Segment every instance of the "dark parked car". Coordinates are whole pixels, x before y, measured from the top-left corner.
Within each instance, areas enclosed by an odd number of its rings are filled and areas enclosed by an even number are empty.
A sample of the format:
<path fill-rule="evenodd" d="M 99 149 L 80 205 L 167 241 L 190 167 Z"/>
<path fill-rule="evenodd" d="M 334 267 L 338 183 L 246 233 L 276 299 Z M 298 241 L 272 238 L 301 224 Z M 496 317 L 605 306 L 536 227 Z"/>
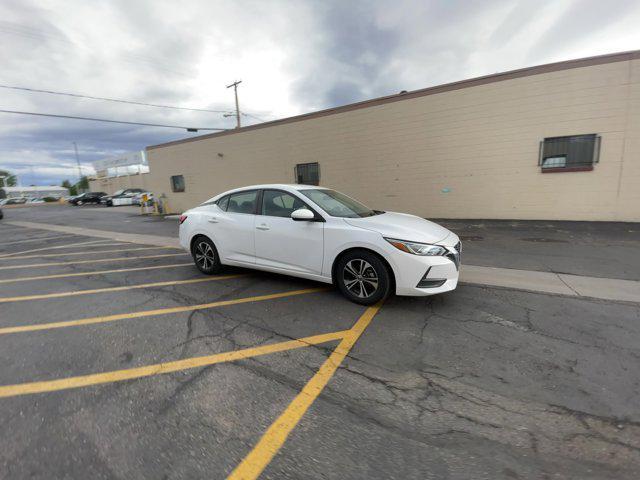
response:
<path fill-rule="evenodd" d="M 14 198 L 10 198 L 4 199 L 4 200 L 2 204 L 5 205 L 13 205 L 22 204 L 26 203 L 28 199 L 25 197 L 12 197 Z"/>
<path fill-rule="evenodd" d="M 114 206 L 127 205 L 133 205 L 133 199 L 137 194 L 145 192 L 145 190 L 137 188 L 132 188 L 128 189 L 119 190 L 112 195 L 109 195 L 102 198 L 100 203 L 104 204 L 110 207 Z"/>
<path fill-rule="evenodd" d="M 101 198 L 107 195 L 106 192 L 88 192 L 83 194 L 82 194 L 73 198 L 69 200 L 69 203 L 74 205 L 93 204 L 99 204 Z"/>

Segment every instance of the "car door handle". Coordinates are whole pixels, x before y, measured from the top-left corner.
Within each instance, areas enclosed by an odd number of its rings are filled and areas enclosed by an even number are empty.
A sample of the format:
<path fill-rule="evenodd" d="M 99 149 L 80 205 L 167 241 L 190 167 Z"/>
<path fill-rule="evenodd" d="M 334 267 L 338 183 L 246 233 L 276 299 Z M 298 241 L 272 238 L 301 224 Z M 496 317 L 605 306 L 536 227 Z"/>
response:
<path fill-rule="evenodd" d="M 218 223 L 219 221 L 217 217 L 209 217 L 208 220 L 208 222 L 213 223 Z"/>
<path fill-rule="evenodd" d="M 256 225 L 256 229 L 260 230 L 264 230 L 265 231 L 270 229 L 270 227 L 264 224 L 261 225 L 257 226 Z"/>

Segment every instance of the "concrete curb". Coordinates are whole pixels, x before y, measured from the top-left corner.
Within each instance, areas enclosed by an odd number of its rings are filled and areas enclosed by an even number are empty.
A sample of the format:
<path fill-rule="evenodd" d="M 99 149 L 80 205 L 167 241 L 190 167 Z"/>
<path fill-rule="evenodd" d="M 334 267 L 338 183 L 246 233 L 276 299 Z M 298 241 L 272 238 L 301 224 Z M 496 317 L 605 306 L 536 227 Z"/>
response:
<path fill-rule="evenodd" d="M 500 287 L 544 293 L 576 297 L 583 297 L 608 300 L 640 303 L 640 281 L 582 276 L 535 271 L 468 265 L 463 265 L 461 269 L 460 282 L 470 284 Z M 156 246 L 180 248 L 178 238 L 153 235 L 132 234 L 30 222 L 18 221 L 4 222 L 16 226 L 74 234 Z"/>
<path fill-rule="evenodd" d="M 579 297 L 585 297 L 618 301 L 636 302 L 640 303 L 640 281 L 583 276 L 546 272 L 468 265 L 462 265 L 460 281 L 470 284 L 503 287 L 536 292 Z"/>

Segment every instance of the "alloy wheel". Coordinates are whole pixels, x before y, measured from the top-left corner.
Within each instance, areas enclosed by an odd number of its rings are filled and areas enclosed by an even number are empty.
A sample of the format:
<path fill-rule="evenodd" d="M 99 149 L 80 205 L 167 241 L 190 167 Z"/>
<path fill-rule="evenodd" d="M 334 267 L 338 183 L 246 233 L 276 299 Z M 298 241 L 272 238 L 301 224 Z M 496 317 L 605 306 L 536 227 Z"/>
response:
<path fill-rule="evenodd" d="M 195 261 L 201 268 L 205 270 L 209 270 L 215 263 L 215 254 L 213 248 L 206 242 L 203 241 L 198 243 L 195 254 Z"/>
<path fill-rule="evenodd" d="M 378 275 L 374 267 L 369 263 L 362 259 L 354 259 L 347 262 L 343 270 L 343 279 L 344 285 L 348 291 L 359 298 L 367 298 L 372 296 L 378 289 Z"/>

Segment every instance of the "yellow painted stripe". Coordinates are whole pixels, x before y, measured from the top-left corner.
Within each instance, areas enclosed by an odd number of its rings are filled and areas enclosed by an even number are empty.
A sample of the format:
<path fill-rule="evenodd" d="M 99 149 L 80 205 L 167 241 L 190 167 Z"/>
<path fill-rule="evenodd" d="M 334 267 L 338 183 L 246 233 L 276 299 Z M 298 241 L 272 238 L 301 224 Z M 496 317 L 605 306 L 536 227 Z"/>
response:
<path fill-rule="evenodd" d="M 272 424 L 252 450 L 234 470 L 227 480 L 245 480 L 256 479 L 263 471 L 282 447 L 290 433 L 324 388 L 344 359 L 383 304 L 379 304 L 368 308 L 351 329 L 347 331 L 344 337 L 334 351 L 276 421 Z"/>
<path fill-rule="evenodd" d="M 64 249 L 73 248 L 77 246 L 89 246 L 93 247 L 97 243 L 103 243 L 104 245 L 104 240 L 96 240 L 94 241 L 80 242 L 68 244 L 60 246 L 46 247 L 15 252 L 0 255 L 0 258 L 10 257 L 26 253 L 29 253 L 43 251 L 58 249 Z"/>
<path fill-rule="evenodd" d="M 8 327 L 0 328 L 0 335 L 43 330 L 80 326 L 132 319 L 151 316 L 163 315 L 193 311 L 225 306 L 275 299 L 327 290 L 326 286 L 321 288 L 312 288 L 244 298 L 220 301 L 197 305 L 173 307 L 167 308 L 96 317 L 74 320 Z"/>
<path fill-rule="evenodd" d="M 286 351 L 342 339 L 346 331 L 339 331 L 324 334 L 316 335 L 288 341 L 240 350 L 184 359 L 134 368 L 46 381 L 24 383 L 12 385 L 0 386 L 0 398 L 70 389 L 135 379 L 206 366 L 220 363 L 240 360 L 267 354 Z"/>
<path fill-rule="evenodd" d="M 234 275 L 212 276 L 208 276 L 201 278 L 183 280 L 167 281 L 133 285 L 126 285 L 118 287 L 110 287 L 95 289 L 63 292 L 12 297 L 0 297 L 0 303 L 57 298 L 83 295 L 125 291 L 139 289 L 159 287 L 190 284 L 237 278 L 247 276 L 247 274 L 232 274 Z"/>
<path fill-rule="evenodd" d="M 176 264 L 153 266 L 105 270 L 60 274 L 49 275 L 41 276 L 21 277 L 9 279 L 4 279 L 0 280 L 0 284 L 2 284 L 29 281 L 46 280 L 70 277 L 100 275 L 104 274 L 119 273 L 150 270 L 175 268 L 195 265 L 190 262 L 188 263 Z"/>
<path fill-rule="evenodd" d="M 113 249 L 93 251 L 88 251 L 64 253 L 40 254 L 28 255 L 24 255 L 2 258 L 0 256 L 0 261 L 5 260 L 30 259 L 31 258 L 44 258 L 49 257 L 91 255 L 96 254 L 120 252 L 126 252 L 147 250 L 170 249 L 177 249 L 177 247 L 157 246 L 152 246 L 150 247 L 144 247 L 124 249 Z"/>
<path fill-rule="evenodd" d="M 43 267 L 53 266 L 72 265 L 92 263 L 121 261 L 158 258 L 162 258 L 180 256 L 188 255 L 188 253 L 184 252 L 180 253 L 163 254 L 147 256 L 118 257 L 114 258 L 100 259 L 85 260 L 65 262 L 57 262 L 34 264 L 29 264 L 6 266 L 0 267 L 0 270 L 21 269 Z"/>

